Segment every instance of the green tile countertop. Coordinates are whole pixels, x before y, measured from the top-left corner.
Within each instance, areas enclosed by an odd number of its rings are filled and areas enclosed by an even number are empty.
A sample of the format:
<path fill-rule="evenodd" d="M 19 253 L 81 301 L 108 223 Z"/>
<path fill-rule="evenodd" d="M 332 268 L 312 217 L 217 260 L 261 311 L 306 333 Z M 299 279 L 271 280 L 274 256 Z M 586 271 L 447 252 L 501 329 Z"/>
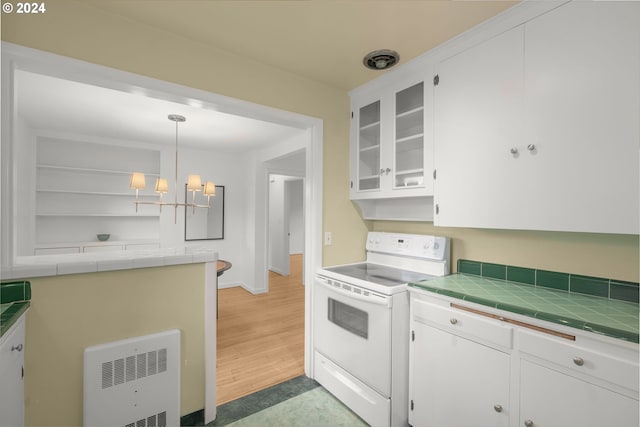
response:
<path fill-rule="evenodd" d="M 408 286 L 447 296 L 555 323 L 636 343 L 639 343 L 639 307 L 637 303 L 599 297 L 519 283 L 467 274 L 455 274 L 412 284 Z"/>
<path fill-rule="evenodd" d="M 30 306 L 31 292 L 30 282 L 26 281 L 16 281 L 14 282 L 0 283 L 0 336 L 1 338 Z"/>

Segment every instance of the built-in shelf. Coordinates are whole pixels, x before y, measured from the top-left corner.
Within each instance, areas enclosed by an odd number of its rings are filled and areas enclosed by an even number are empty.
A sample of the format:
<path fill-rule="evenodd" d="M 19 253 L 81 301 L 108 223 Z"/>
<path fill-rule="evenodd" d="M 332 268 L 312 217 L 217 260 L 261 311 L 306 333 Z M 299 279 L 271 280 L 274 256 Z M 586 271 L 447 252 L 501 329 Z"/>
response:
<path fill-rule="evenodd" d="M 151 214 L 147 213 L 106 213 L 94 213 L 72 212 L 47 212 L 43 213 L 36 213 L 36 217 L 159 217 L 160 213 Z"/>
<path fill-rule="evenodd" d="M 136 194 L 132 191 L 126 192 L 104 192 L 92 191 L 72 190 L 50 189 L 37 189 L 36 192 L 47 193 L 74 194 L 91 195 L 102 196 L 125 197 L 135 198 Z M 151 198 L 159 198 L 158 194 L 153 193 L 145 194 L 140 193 L 138 197 Z"/>
<path fill-rule="evenodd" d="M 370 151 L 375 151 L 379 150 L 380 146 L 379 144 L 370 146 L 360 148 L 360 152 L 363 153 Z"/>
<path fill-rule="evenodd" d="M 421 113 L 424 111 L 424 107 L 421 106 L 407 111 L 406 111 L 396 114 L 396 119 L 404 117 L 409 116 L 415 113 Z"/>
<path fill-rule="evenodd" d="M 107 174 L 130 175 L 133 171 L 128 171 L 108 169 L 99 169 L 91 168 L 75 167 L 65 166 L 46 164 L 38 164 L 36 168 L 45 169 L 49 169 L 65 171 L 71 172 L 88 173 Z M 148 172 L 142 172 L 146 175 L 155 176 L 160 176 L 160 173 Z"/>
<path fill-rule="evenodd" d="M 143 204 L 137 211 L 134 203 L 135 191 L 129 189 L 129 175 L 133 172 L 142 172 L 149 178 L 160 177 L 160 150 L 86 141 L 82 139 L 37 136 L 36 149 L 36 208 L 34 213 L 36 232 L 35 240 L 38 246 L 50 241 L 62 242 L 60 247 L 67 245 L 78 247 L 77 242 L 86 241 L 101 233 L 109 233 L 123 241 L 142 239 L 160 240 L 160 210 Z M 139 197 L 148 202 L 159 198 L 153 190 L 153 186 L 149 186 L 145 192 L 140 192 Z M 121 245 L 99 244 L 99 248 L 116 249 Z"/>
<path fill-rule="evenodd" d="M 363 131 L 377 127 L 380 125 L 380 121 L 378 121 L 364 125 L 360 127 L 360 130 Z"/>

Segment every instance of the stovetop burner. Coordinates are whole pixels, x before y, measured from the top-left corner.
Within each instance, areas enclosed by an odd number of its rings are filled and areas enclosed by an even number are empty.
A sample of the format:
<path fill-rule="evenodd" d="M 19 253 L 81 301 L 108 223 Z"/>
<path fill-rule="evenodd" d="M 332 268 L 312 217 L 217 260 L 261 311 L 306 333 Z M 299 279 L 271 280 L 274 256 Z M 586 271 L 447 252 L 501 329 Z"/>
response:
<path fill-rule="evenodd" d="M 353 264 L 325 268 L 326 271 L 332 272 L 353 278 L 370 282 L 383 286 L 392 287 L 418 281 L 426 280 L 433 277 L 423 273 L 410 271 L 367 262 L 363 263 Z"/>

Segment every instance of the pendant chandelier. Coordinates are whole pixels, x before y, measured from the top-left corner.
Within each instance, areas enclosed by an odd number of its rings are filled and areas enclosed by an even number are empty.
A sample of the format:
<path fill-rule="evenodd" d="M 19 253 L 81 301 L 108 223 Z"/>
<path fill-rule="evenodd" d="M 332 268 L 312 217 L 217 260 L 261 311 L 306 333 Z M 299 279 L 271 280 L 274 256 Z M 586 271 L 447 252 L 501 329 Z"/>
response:
<path fill-rule="evenodd" d="M 210 197 L 215 196 L 215 186 L 214 182 L 206 181 L 203 186 L 200 175 L 189 175 L 187 182 L 187 191 L 191 191 L 192 199 L 190 203 L 185 199 L 184 203 L 178 203 L 178 123 L 185 122 L 186 118 L 180 115 L 171 114 L 167 118 L 174 122 L 176 127 L 175 148 L 175 189 L 174 202 L 164 202 L 163 195 L 168 192 L 168 180 L 161 177 L 157 177 L 155 185 L 155 192 L 160 194 L 158 201 L 141 201 L 139 198 L 139 190 L 145 189 L 146 185 L 145 174 L 138 172 L 132 173 L 130 179 L 130 188 L 135 189 L 136 193 L 135 204 L 137 213 L 139 205 L 158 205 L 162 212 L 162 206 L 174 206 L 174 223 L 177 223 L 177 209 L 182 206 L 193 208 L 194 214 L 196 208 L 209 208 Z M 207 198 L 207 204 L 197 204 L 195 199 L 196 193 L 201 191 Z"/>

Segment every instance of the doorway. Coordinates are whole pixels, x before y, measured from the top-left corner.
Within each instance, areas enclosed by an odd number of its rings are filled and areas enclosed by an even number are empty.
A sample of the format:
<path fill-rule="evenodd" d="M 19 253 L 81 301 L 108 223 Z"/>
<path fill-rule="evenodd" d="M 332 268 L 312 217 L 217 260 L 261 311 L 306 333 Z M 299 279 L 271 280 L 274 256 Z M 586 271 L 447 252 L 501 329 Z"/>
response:
<path fill-rule="evenodd" d="M 270 174 L 269 179 L 269 252 L 268 269 L 274 273 L 285 276 L 290 275 L 290 257 L 294 255 L 304 256 L 304 183 L 302 178 L 294 176 L 275 174 Z"/>

